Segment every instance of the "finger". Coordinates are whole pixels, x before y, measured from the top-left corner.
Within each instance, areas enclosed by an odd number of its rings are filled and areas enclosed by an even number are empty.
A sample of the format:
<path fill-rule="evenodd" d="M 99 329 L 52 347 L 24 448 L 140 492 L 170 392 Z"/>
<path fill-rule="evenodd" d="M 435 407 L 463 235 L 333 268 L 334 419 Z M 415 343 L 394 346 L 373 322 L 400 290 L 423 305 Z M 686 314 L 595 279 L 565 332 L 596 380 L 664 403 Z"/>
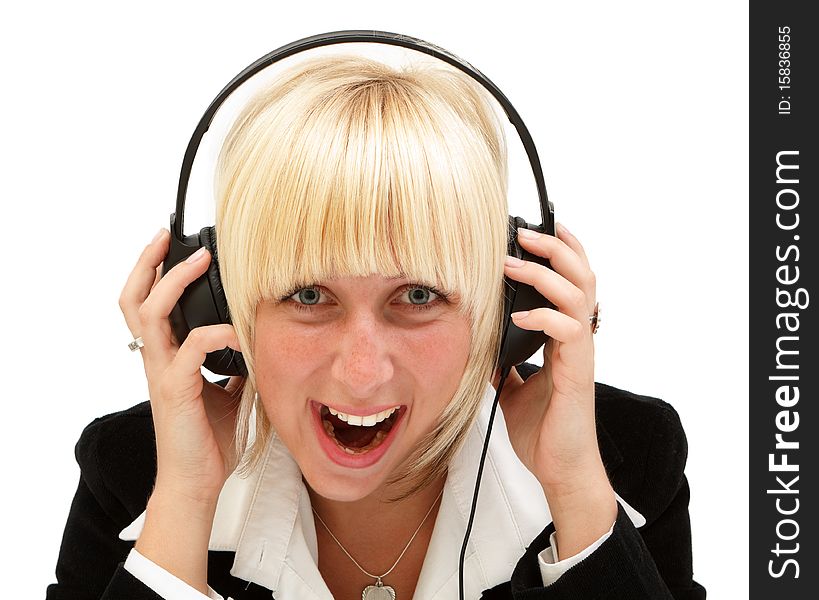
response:
<path fill-rule="evenodd" d="M 155 357 L 168 362 L 172 357 L 176 348 L 176 343 L 168 317 L 185 289 L 189 285 L 206 271 L 209 263 L 210 255 L 204 247 L 192 255 L 188 260 L 178 263 L 163 277 L 158 281 L 138 310 L 140 326 L 146 349 L 150 348 Z"/>
<path fill-rule="evenodd" d="M 516 326 L 520 328 L 535 331 L 542 331 L 555 340 L 564 344 L 569 344 L 583 340 L 590 336 L 590 327 L 559 311 L 545 307 L 526 311 L 512 313 L 511 317 Z"/>
<path fill-rule="evenodd" d="M 139 319 L 137 313 L 138 308 L 148 296 L 156 281 L 156 272 L 167 254 L 169 245 L 169 231 L 163 228 L 143 250 L 135 266 L 129 275 L 119 297 L 119 305 L 125 318 L 127 326 L 134 335 L 140 335 Z"/>
<path fill-rule="evenodd" d="M 505 274 L 513 279 L 531 285 L 541 294 L 569 316 L 577 320 L 587 317 L 588 313 L 588 299 L 585 292 L 560 274 L 540 264 L 511 257 L 506 257 Z"/>
<path fill-rule="evenodd" d="M 163 389 L 163 398 L 176 398 L 180 400 L 187 400 L 192 398 L 191 390 L 199 389 L 202 384 L 201 368 L 208 353 L 217 351 L 228 347 L 241 352 L 237 335 L 233 326 L 228 324 L 220 324 L 194 328 L 179 348 L 167 370 L 163 382 L 168 382 L 174 389 Z"/>
<path fill-rule="evenodd" d="M 202 248 L 185 260 L 177 264 L 163 277 L 158 281 L 149 295 L 140 306 L 141 316 L 151 318 L 166 318 L 177 303 L 185 288 L 203 274 L 207 269 L 209 263 L 210 255 L 206 248 Z"/>
<path fill-rule="evenodd" d="M 585 253 L 579 253 L 564 241 L 556 237 L 521 228 L 519 231 L 518 240 L 527 251 L 538 256 L 548 258 L 553 269 L 586 293 L 593 305 L 596 294 L 596 279 L 588 264 Z M 579 251 L 583 251 L 582 246 Z"/>
<path fill-rule="evenodd" d="M 579 322 L 558 311 L 547 308 L 541 308 L 528 311 L 528 315 L 524 316 L 519 313 L 513 313 L 512 317 L 514 324 L 522 329 L 543 331 L 552 338 L 544 350 L 544 366 L 550 361 L 551 355 L 550 348 L 557 341 L 560 361 L 569 366 L 569 370 L 564 372 L 561 377 L 566 377 L 575 382 L 581 382 L 593 379 L 594 361 L 594 348 L 593 337 L 588 323 Z M 553 378 L 557 373 L 550 368 Z"/>
<path fill-rule="evenodd" d="M 579 240 L 561 223 L 556 223 L 556 233 L 558 234 L 558 238 L 578 254 L 585 263 L 588 268 L 589 266 L 589 262 L 585 251 Z"/>

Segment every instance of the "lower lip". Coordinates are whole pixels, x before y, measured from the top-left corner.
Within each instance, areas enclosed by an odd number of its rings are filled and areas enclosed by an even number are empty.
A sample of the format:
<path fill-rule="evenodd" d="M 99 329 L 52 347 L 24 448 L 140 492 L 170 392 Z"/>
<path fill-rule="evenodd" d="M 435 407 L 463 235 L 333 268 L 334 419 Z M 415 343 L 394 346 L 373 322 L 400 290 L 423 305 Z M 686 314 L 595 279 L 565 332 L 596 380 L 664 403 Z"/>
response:
<path fill-rule="evenodd" d="M 311 411 L 313 415 L 314 428 L 320 444 L 329 458 L 338 465 L 350 468 L 366 468 L 376 463 L 386 453 L 394 439 L 405 412 L 404 406 L 401 408 L 398 416 L 392 427 L 379 446 L 367 452 L 359 454 L 349 454 L 339 447 L 337 443 L 329 437 L 324 429 L 320 412 L 322 405 L 311 400 Z"/>

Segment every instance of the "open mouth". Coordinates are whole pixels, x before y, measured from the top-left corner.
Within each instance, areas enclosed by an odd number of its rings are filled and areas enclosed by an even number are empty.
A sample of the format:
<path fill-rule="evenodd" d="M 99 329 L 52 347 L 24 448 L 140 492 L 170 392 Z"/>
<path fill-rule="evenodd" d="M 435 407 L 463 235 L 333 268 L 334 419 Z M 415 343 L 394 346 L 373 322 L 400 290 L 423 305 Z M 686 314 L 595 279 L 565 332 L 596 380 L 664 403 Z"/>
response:
<path fill-rule="evenodd" d="M 351 417 L 342 413 L 330 410 L 327 406 L 322 404 L 320 410 L 320 415 L 323 428 L 329 438 L 333 440 L 338 447 L 348 454 L 354 455 L 367 453 L 380 446 L 404 411 L 405 407 L 399 407 L 374 416 L 361 418 Z"/>

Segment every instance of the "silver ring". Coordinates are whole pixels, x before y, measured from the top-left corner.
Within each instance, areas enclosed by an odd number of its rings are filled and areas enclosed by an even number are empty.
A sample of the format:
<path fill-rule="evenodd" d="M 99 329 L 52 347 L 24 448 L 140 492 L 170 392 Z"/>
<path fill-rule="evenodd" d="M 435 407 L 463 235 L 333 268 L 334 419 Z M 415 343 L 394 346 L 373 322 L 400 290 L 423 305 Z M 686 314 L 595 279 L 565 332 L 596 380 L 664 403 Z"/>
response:
<path fill-rule="evenodd" d="M 598 331 L 600 324 L 602 320 L 599 315 L 599 302 L 596 302 L 594 309 L 594 313 L 588 317 L 589 319 L 592 334 L 594 334 Z"/>
<path fill-rule="evenodd" d="M 128 344 L 128 348 L 133 352 L 145 346 L 142 337 L 137 337 L 132 341 Z"/>

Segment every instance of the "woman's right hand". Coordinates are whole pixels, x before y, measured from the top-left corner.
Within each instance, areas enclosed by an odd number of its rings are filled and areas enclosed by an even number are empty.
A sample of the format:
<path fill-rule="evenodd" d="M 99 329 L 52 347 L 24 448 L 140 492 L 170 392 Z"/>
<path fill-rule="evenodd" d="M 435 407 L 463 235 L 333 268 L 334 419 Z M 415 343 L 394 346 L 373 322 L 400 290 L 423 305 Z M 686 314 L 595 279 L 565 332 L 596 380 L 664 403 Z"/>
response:
<path fill-rule="evenodd" d="M 157 473 L 155 486 L 147 505 L 145 523 L 134 548 L 143 556 L 204 594 L 208 594 L 207 577 L 208 546 L 217 500 L 234 459 L 234 432 L 243 378 L 233 377 L 224 389 L 205 380 L 200 370 L 207 353 L 229 347 L 240 350 L 235 330 L 226 324 L 194 328 L 180 346 L 175 338 L 168 317 L 186 287 L 206 271 L 211 256 L 203 249 L 161 276 L 161 265 L 169 250 L 169 232 L 163 229 L 144 250 L 123 288 L 119 302 L 127 324 L 134 338 L 142 337 L 144 344 L 141 351 L 148 384 L 157 446 Z"/>
<path fill-rule="evenodd" d="M 210 261 L 210 254 L 203 248 L 161 277 L 161 267 L 169 248 L 169 232 L 163 228 L 142 253 L 122 290 L 119 303 L 127 324 L 134 337 L 142 337 L 145 346 L 140 349 L 148 384 L 157 445 L 157 475 L 154 493 L 206 504 L 215 502 L 234 461 L 234 432 L 243 378 L 233 376 L 225 388 L 205 381 L 200 370 L 207 353 L 229 347 L 240 350 L 234 327 L 226 324 L 194 328 L 180 346 L 172 331 L 169 315 L 186 287 L 206 271 Z"/>

